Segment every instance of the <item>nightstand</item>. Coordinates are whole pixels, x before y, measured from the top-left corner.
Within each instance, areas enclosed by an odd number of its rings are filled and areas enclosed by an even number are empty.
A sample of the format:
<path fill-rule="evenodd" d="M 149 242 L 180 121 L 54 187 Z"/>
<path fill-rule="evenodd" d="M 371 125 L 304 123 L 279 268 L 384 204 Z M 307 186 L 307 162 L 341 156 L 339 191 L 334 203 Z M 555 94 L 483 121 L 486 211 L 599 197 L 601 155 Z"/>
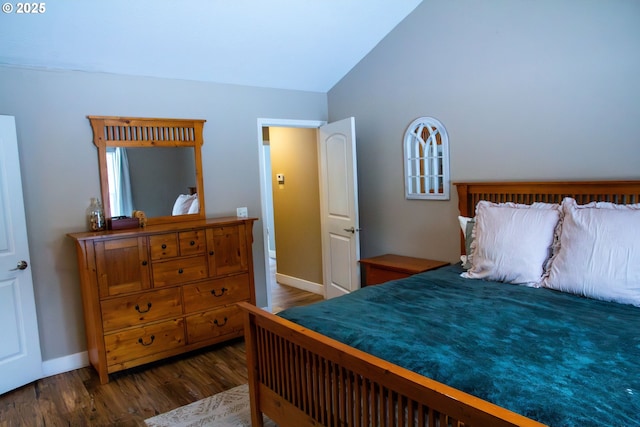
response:
<path fill-rule="evenodd" d="M 380 284 L 392 280 L 404 278 L 419 273 L 449 265 L 449 262 L 410 257 L 391 254 L 382 255 L 370 258 L 361 259 L 360 264 L 364 266 L 364 272 L 362 280 L 362 286 L 366 286 Z"/>

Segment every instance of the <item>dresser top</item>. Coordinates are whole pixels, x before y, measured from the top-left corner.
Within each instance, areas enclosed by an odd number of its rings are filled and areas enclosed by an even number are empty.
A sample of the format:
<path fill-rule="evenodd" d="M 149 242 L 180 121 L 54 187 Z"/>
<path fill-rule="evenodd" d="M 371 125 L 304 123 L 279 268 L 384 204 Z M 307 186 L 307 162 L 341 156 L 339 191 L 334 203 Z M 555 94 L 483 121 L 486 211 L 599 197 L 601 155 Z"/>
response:
<path fill-rule="evenodd" d="M 258 218 L 245 218 L 231 216 L 225 217 L 208 218 L 203 220 L 184 221 L 172 223 L 160 224 L 137 228 L 117 230 L 109 230 L 93 232 L 86 232 L 68 233 L 67 235 L 77 241 L 86 240 L 92 240 L 109 239 L 115 237 L 141 236 L 166 232 L 179 231 L 185 231 L 214 226 L 232 225 L 244 222 L 252 225 Z"/>

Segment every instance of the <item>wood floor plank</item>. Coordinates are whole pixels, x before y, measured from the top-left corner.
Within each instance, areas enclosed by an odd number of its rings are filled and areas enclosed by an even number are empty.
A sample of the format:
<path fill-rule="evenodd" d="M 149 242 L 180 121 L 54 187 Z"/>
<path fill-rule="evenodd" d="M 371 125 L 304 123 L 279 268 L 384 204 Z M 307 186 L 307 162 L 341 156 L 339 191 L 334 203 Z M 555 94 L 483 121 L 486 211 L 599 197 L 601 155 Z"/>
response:
<path fill-rule="evenodd" d="M 247 382 L 246 356 L 243 339 L 237 339 L 230 342 L 112 374 L 109 383 L 102 385 L 94 369 L 88 367 L 45 378 L 4 394 L 0 396 L 0 427 L 100 426 L 137 427 L 146 425 L 143 420 L 229 389 Z M 321 296 L 272 282 L 273 307 L 279 310 L 298 305 L 304 305 L 321 300 Z"/>

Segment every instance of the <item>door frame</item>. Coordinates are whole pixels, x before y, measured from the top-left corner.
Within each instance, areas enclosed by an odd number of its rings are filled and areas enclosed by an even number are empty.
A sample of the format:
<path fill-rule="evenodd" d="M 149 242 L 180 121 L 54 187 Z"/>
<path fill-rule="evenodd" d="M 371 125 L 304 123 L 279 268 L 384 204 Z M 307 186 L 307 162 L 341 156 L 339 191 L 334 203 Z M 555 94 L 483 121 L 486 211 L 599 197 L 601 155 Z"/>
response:
<path fill-rule="evenodd" d="M 267 296 L 267 310 L 271 310 L 272 306 L 271 295 L 272 291 L 269 276 L 269 252 L 267 222 L 267 204 L 266 191 L 271 189 L 271 184 L 266 182 L 265 170 L 266 170 L 265 159 L 263 147 L 264 146 L 263 133 L 262 128 L 267 127 L 306 128 L 313 128 L 317 129 L 326 124 L 328 121 L 320 120 L 273 119 L 267 118 L 257 118 L 257 127 L 259 158 L 260 192 L 262 223 L 263 245 L 265 272 L 265 285 Z"/>

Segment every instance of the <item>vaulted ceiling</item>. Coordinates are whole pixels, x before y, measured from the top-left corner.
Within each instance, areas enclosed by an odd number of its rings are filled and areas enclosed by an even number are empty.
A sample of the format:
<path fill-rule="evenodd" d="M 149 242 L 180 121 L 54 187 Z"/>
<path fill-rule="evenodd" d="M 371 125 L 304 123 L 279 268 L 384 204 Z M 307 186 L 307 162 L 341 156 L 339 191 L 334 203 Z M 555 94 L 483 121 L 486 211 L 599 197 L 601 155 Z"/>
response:
<path fill-rule="evenodd" d="M 99 0 L 57 0 L 42 3 L 46 9 L 40 14 L 17 14 L 17 2 L 11 2 L 13 11 L 0 14 L 0 64 L 57 69 L 182 79 L 254 86 L 322 92 L 328 91 L 423 0 Z"/>

